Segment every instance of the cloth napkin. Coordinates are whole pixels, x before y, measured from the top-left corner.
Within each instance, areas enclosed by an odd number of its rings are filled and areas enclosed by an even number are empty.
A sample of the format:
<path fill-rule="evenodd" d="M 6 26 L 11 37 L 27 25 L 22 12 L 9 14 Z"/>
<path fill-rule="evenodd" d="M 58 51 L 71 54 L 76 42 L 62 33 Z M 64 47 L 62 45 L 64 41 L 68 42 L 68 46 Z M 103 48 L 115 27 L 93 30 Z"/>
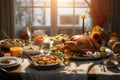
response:
<path fill-rule="evenodd" d="M 79 79 L 83 80 L 87 80 L 88 78 L 87 79 L 89 69 L 93 66 L 93 62 L 89 62 L 85 61 L 86 62 L 80 61 L 76 61 L 74 62 L 75 61 L 69 63 L 71 64 L 68 65 L 63 65 L 56 69 L 50 70 L 37 70 L 31 67 L 27 67 L 24 74 L 21 74 L 21 75 L 23 79 L 24 80 L 81 80 Z"/>

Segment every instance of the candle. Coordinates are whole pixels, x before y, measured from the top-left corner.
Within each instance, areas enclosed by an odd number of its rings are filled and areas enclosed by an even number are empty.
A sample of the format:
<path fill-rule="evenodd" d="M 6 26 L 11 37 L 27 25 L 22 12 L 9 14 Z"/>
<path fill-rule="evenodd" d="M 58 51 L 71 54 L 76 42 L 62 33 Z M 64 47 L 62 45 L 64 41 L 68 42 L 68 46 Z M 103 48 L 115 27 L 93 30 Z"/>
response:
<path fill-rule="evenodd" d="M 81 14 L 81 18 L 84 19 L 86 18 L 86 15 L 85 14 Z"/>
<path fill-rule="evenodd" d="M 84 36 L 84 20 L 86 17 L 86 15 L 84 14 L 82 14 L 81 17 L 83 20 L 82 28 L 83 26 L 82 30 Z"/>
<path fill-rule="evenodd" d="M 21 55 L 22 53 L 22 48 L 20 47 L 11 47 L 10 50 L 10 55 L 12 56 L 16 56 L 17 57 Z"/>

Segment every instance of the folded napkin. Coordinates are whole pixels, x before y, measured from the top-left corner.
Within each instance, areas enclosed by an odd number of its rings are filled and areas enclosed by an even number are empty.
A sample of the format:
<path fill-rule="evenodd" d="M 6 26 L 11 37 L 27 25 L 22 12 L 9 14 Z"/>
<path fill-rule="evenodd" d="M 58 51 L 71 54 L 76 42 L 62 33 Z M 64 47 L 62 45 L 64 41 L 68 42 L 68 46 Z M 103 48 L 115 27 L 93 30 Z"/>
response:
<path fill-rule="evenodd" d="M 89 61 L 85 62 L 86 61 L 81 62 L 77 61 L 79 62 L 72 62 L 68 65 L 70 66 L 67 66 L 68 70 L 67 68 L 68 73 L 69 71 L 81 74 L 82 73 L 83 74 L 87 74 L 89 70 L 93 65 L 93 62 L 87 62 Z M 64 68 L 66 69 L 66 67 Z M 67 70 L 65 70 L 65 71 L 66 71 Z"/>
<path fill-rule="evenodd" d="M 83 80 L 87 80 L 88 78 L 87 79 L 89 69 L 93 66 L 93 62 L 88 62 L 76 61 L 78 62 L 74 61 L 76 62 L 72 62 L 67 66 L 62 66 L 59 68 L 51 70 L 37 70 L 30 67 L 27 67 L 25 72 L 26 73 L 22 74 L 21 75 L 23 79 L 24 80 L 81 80 L 79 79 Z"/>

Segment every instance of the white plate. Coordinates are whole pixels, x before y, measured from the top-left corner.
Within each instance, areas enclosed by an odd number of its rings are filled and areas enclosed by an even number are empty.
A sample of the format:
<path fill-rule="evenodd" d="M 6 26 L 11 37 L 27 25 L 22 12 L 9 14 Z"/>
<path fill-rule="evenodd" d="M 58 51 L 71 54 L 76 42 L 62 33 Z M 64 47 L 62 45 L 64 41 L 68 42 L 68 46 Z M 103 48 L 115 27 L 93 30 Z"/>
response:
<path fill-rule="evenodd" d="M 8 59 L 12 61 L 8 64 L 0 63 L 0 68 L 9 68 L 14 67 L 21 64 L 22 63 L 22 59 L 17 57 L 13 57 L 9 56 L 11 57 L 0 57 L 0 61 L 4 60 L 8 60 Z"/>
<path fill-rule="evenodd" d="M 17 63 L 17 60 L 15 58 L 9 57 L 3 57 L 5 58 L 0 58 L 0 66 L 2 66 L 7 65 L 5 66 L 9 65 L 12 65 Z M 9 60 L 11 62 L 7 63 L 3 63 L 1 62 L 6 60 Z"/>

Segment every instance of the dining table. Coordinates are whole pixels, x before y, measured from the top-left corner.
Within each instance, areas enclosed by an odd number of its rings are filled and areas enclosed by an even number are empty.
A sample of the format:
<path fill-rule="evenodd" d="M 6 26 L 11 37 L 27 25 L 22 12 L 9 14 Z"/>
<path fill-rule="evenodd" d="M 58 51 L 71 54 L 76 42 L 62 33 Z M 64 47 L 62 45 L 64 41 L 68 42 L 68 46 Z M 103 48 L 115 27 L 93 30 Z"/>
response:
<path fill-rule="evenodd" d="M 31 65 L 28 58 L 23 55 L 19 57 L 22 59 L 22 63 L 20 65 L 7 69 L 6 69 L 9 74 L 15 77 L 18 77 L 14 79 L 19 80 L 20 79 L 25 80 L 120 80 L 120 62 L 117 68 L 111 69 L 109 69 L 104 65 L 100 63 L 103 62 L 109 59 L 115 59 L 114 56 L 115 55 L 111 55 L 105 58 L 100 59 L 96 60 L 92 59 L 94 60 L 87 60 L 73 61 L 69 61 L 71 62 L 67 65 L 61 64 L 61 66 L 57 68 L 48 70 L 40 70 L 36 69 L 33 67 Z M 5 53 L 4 56 L 10 56 L 10 53 Z M 17 76 L 14 76 L 15 75 Z"/>
<path fill-rule="evenodd" d="M 116 61 L 118 60 L 116 59 L 114 53 L 112 52 L 111 54 L 105 57 L 96 59 L 92 58 L 94 59 L 84 59 L 76 60 L 70 59 L 70 60 L 69 64 L 65 64 L 62 62 L 59 67 L 56 68 L 48 69 L 43 70 L 39 68 L 40 69 L 36 69 L 33 65 L 32 67 L 30 60 L 23 54 L 21 54 L 21 56 L 17 57 L 21 59 L 21 61 L 19 65 L 8 68 L 2 68 L 7 71 L 7 73 L 11 76 L 15 78 L 12 80 L 120 80 L 120 61 Z M 115 68 L 109 68 L 103 63 L 108 60 L 113 60 L 118 62 L 117 67 Z M 4 52 L 4 56 L 2 57 L 14 57 L 10 55 L 10 51 L 6 51 L 8 52 Z"/>

